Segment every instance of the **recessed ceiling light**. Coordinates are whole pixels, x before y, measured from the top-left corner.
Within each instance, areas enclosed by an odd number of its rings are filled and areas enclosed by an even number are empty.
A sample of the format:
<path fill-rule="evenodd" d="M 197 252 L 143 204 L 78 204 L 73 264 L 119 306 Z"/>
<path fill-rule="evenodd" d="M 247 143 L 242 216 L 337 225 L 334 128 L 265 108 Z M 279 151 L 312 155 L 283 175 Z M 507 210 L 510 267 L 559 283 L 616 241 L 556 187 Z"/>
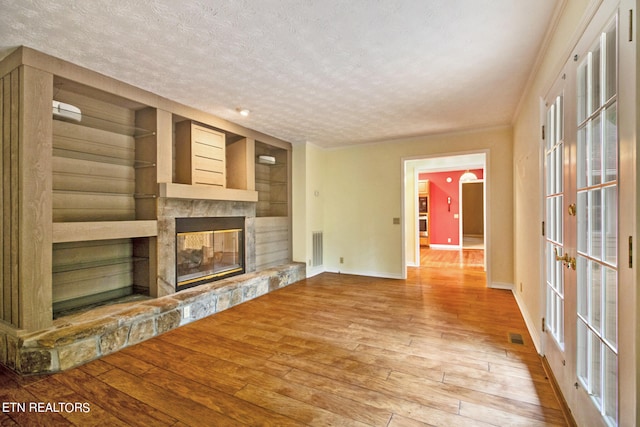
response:
<path fill-rule="evenodd" d="M 241 108 L 236 108 L 237 112 L 244 117 L 245 117 L 249 116 L 250 112 L 250 110 Z"/>

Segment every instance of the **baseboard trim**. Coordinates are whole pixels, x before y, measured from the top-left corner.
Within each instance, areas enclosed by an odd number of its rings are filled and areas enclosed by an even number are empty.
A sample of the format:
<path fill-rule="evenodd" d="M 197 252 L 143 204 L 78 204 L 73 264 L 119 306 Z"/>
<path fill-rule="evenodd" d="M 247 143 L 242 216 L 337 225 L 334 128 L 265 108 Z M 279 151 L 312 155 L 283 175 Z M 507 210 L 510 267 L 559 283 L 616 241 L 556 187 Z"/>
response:
<path fill-rule="evenodd" d="M 501 289 L 514 291 L 514 285 L 509 283 L 495 282 L 493 282 L 488 285 L 489 288 L 496 289 Z"/>
<path fill-rule="evenodd" d="M 540 356 L 543 368 L 551 386 L 553 392 L 557 399 L 560 404 L 560 408 L 562 412 L 566 422 L 569 427 L 577 427 L 577 424 L 573 417 L 570 409 L 562 393 L 555 377 L 546 357 L 542 355 Z"/>
<path fill-rule="evenodd" d="M 531 316 L 526 307 L 519 294 L 514 287 L 512 291 L 517 304 L 522 315 L 534 345 L 538 354 L 542 354 L 540 331 L 539 330 L 540 323 L 533 318 Z"/>
<path fill-rule="evenodd" d="M 404 279 L 402 274 L 389 273 L 381 272 L 362 271 L 340 270 L 324 270 L 327 272 L 338 274 L 342 274 L 359 276 L 363 276 L 379 278 L 392 279 Z"/>
<path fill-rule="evenodd" d="M 456 245 L 438 244 L 431 244 L 430 243 L 429 248 L 439 250 L 458 250 L 462 249 L 460 245 Z"/>
<path fill-rule="evenodd" d="M 322 273 L 326 271 L 325 270 L 323 267 L 324 266 L 317 266 L 315 267 L 311 267 L 307 268 L 306 273 L 307 273 L 305 277 L 310 278 L 317 275 Z"/>

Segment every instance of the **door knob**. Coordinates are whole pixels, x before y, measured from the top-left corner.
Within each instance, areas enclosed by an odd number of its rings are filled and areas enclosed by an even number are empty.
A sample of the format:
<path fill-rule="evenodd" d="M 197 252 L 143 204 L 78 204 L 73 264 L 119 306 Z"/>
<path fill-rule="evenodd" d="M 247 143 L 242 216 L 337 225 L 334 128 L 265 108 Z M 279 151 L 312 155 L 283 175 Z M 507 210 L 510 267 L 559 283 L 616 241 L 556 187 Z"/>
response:
<path fill-rule="evenodd" d="M 554 247 L 555 260 L 558 261 L 562 261 L 564 266 L 573 270 L 576 270 L 576 260 L 574 257 L 570 257 L 566 251 L 563 256 L 559 256 L 557 248 Z"/>

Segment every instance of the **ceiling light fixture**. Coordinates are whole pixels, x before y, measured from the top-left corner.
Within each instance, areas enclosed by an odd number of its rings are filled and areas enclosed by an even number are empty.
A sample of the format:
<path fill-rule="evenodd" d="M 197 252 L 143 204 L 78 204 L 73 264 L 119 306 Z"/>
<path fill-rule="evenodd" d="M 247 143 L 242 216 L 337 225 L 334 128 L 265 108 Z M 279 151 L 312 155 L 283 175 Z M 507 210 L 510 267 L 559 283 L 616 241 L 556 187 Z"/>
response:
<path fill-rule="evenodd" d="M 236 111 L 241 115 L 244 117 L 248 117 L 250 113 L 250 110 L 241 108 L 237 108 Z"/>
<path fill-rule="evenodd" d="M 461 175 L 460 180 L 462 182 L 471 181 L 475 181 L 478 179 L 476 175 L 472 172 L 470 172 L 467 168 L 466 172 Z"/>

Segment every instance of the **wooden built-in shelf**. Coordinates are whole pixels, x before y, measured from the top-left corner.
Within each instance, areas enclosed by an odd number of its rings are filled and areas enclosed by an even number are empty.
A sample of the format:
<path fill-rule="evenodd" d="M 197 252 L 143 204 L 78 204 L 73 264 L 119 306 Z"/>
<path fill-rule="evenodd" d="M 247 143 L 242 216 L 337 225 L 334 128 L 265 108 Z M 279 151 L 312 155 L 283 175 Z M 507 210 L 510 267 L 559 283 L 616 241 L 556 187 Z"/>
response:
<path fill-rule="evenodd" d="M 4 153 L 4 203 L 0 203 L 5 220 L 5 245 L 0 254 L 0 267 L 5 273 L 0 289 L 0 323 L 11 325 L 14 335 L 20 330 L 34 331 L 51 326 L 53 316 L 134 294 L 152 298 L 159 295 L 158 273 L 169 260 L 160 257 L 158 248 L 165 229 L 158 230 L 160 199 L 172 199 L 255 203 L 256 226 L 252 233 L 262 236 L 255 255 L 255 268 L 261 269 L 291 261 L 291 144 L 142 90 L 56 58 L 22 47 L 0 61 L 0 104 L 4 112 L 4 126 L 12 132 L 0 132 L 0 145 Z M 272 156 L 274 164 L 257 164 L 259 156 Z"/>
<path fill-rule="evenodd" d="M 209 186 L 181 184 L 175 183 L 159 183 L 159 197 L 185 199 L 218 200 L 231 201 L 258 202 L 258 192 L 253 190 L 247 190 L 228 188 L 218 188 Z"/>
<path fill-rule="evenodd" d="M 99 267 L 104 267 L 116 265 L 128 265 L 132 262 L 141 262 L 148 261 L 148 258 L 134 257 L 123 257 L 125 258 L 120 258 L 100 260 L 88 262 L 79 262 L 72 265 L 67 265 L 53 266 L 52 271 L 54 273 L 74 272 L 85 269 L 93 269 Z"/>
<path fill-rule="evenodd" d="M 75 242 L 99 240 L 104 240 L 124 238 L 150 237 L 157 236 L 157 220 L 135 220 L 133 221 L 108 221 L 86 222 L 69 222 L 53 223 L 53 243 Z"/>
<path fill-rule="evenodd" d="M 255 177 L 256 189 L 259 193 L 259 200 L 256 213 L 257 217 L 287 217 L 289 214 L 289 172 L 290 154 L 287 150 L 258 141 L 256 141 L 255 149 L 257 161 L 255 163 Z M 276 162 L 272 164 L 259 162 L 261 155 L 272 157 Z"/>

